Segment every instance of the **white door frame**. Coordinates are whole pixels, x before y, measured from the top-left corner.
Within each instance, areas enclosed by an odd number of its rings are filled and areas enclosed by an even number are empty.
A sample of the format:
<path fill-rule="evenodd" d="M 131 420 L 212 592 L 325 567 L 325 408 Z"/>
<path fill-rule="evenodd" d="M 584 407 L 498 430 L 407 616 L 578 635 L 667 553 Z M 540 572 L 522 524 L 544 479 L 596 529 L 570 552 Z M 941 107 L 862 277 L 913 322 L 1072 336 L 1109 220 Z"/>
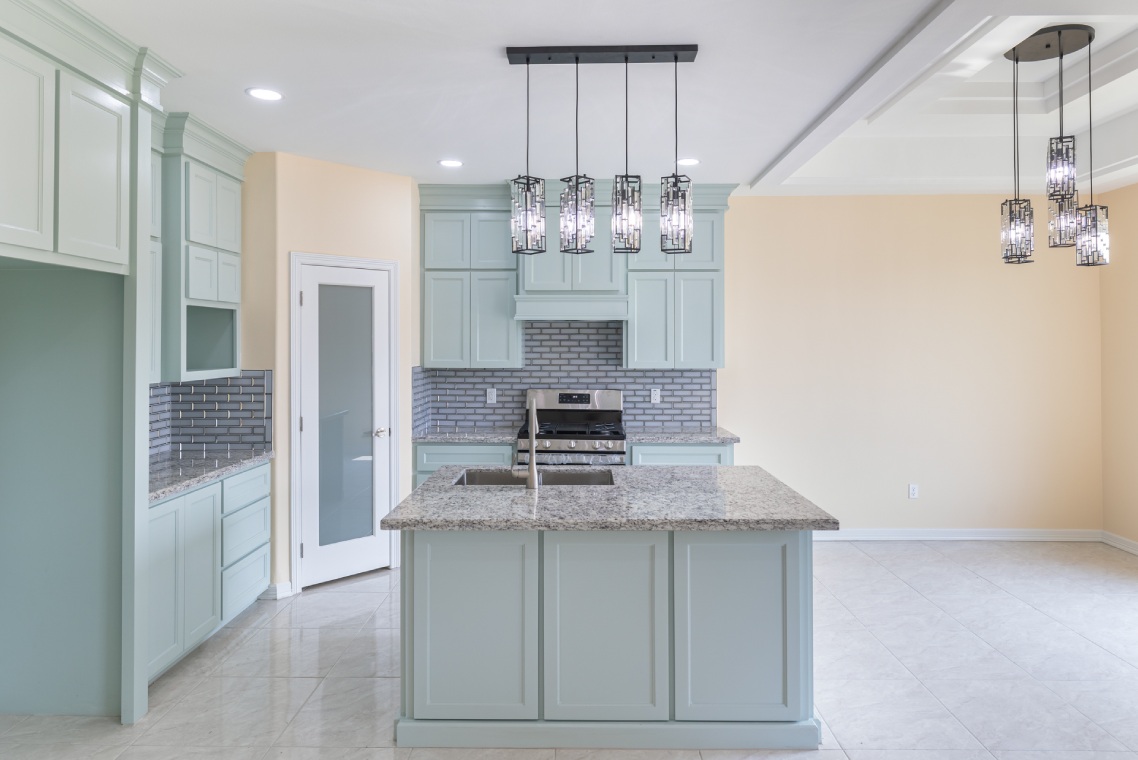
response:
<path fill-rule="evenodd" d="M 398 300 L 399 262 L 291 251 L 290 256 L 290 420 L 289 462 L 290 508 L 290 584 L 292 593 L 300 592 L 299 577 L 301 519 L 300 496 L 301 455 L 299 422 L 300 418 L 300 313 L 299 302 L 301 266 L 307 265 L 385 271 L 389 273 L 389 308 L 388 321 L 391 337 L 389 344 L 389 402 L 391 410 L 389 458 L 390 473 L 390 505 L 398 504 L 400 470 L 399 463 L 400 438 L 398 396 L 399 358 Z M 389 531 L 391 566 L 396 568 L 400 561 L 398 531 Z"/>

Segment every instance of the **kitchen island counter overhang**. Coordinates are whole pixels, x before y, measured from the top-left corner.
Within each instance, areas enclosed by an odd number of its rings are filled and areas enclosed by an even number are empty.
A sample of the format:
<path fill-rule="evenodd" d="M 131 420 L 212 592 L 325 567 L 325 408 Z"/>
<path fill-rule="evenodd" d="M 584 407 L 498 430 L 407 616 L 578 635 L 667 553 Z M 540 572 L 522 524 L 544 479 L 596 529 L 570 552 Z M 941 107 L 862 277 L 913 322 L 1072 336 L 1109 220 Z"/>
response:
<path fill-rule="evenodd" d="M 517 485 L 461 485 L 467 468 L 443 466 L 382 521 L 382 528 L 402 530 L 401 620 L 402 634 L 402 705 L 395 729 L 399 746 L 709 748 L 814 748 L 821 734 L 813 712 L 812 623 L 812 530 L 837 530 L 837 520 L 760 467 L 646 466 L 640 467 L 545 467 L 541 471 L 612 472 L 612 485 L 545 485 L 533 491 Z"/>

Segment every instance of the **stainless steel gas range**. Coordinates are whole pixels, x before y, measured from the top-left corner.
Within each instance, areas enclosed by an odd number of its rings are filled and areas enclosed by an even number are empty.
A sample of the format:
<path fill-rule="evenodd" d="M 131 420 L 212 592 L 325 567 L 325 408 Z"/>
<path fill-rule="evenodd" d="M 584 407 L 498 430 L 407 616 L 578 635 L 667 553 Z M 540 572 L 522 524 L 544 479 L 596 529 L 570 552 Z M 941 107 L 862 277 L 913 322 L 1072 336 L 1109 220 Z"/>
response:
<path fill-rule="evenodd" d="M 624 465 L 626 458 L 626 437 L 623 422 L 623 396 L 620 390 L 588 390 L 532 389 L 527 391 L 526 409 L 536 402 L 538 426 L 536 436 L 536 464 L 605 464 Z M 520 465 L 529 463 L 529 420 L 519 429 L 516 462 Z"/>

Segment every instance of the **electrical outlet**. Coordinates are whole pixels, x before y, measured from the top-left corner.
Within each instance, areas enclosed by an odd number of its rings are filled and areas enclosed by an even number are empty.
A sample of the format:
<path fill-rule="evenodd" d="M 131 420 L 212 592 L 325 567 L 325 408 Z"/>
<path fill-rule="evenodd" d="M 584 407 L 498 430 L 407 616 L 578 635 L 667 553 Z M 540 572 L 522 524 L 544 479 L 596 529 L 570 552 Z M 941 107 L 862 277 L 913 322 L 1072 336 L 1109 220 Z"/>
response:
<path fill-rule="evenodd" d="M 496 388 L 486 388 L 486 404 L 496 404 Z"/>
<path fill-rule="evenodd" d="M 653 404 L 657 404 L 661 403 L 661 389 L 657 388 L 650 389 L 650 402 Z"/>
<path fill-rule="evenodd" d="M 908 486 L 908 499 L 917 499 L 919 496 L 919 489 L 918 484 L 910 483 Z"/>

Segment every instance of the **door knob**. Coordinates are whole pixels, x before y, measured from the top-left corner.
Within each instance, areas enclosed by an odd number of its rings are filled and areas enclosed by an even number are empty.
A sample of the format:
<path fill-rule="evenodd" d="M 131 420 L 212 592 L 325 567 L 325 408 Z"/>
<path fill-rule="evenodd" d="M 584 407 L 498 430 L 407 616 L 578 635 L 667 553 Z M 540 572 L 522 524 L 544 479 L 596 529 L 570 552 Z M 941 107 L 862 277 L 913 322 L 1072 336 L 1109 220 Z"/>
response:
<path fill-rule="evenodd" d="M 389 431 L 387 428 L 377 428 L 374 433 L 375 438 L 382 438 L 386 437 Z"/>

